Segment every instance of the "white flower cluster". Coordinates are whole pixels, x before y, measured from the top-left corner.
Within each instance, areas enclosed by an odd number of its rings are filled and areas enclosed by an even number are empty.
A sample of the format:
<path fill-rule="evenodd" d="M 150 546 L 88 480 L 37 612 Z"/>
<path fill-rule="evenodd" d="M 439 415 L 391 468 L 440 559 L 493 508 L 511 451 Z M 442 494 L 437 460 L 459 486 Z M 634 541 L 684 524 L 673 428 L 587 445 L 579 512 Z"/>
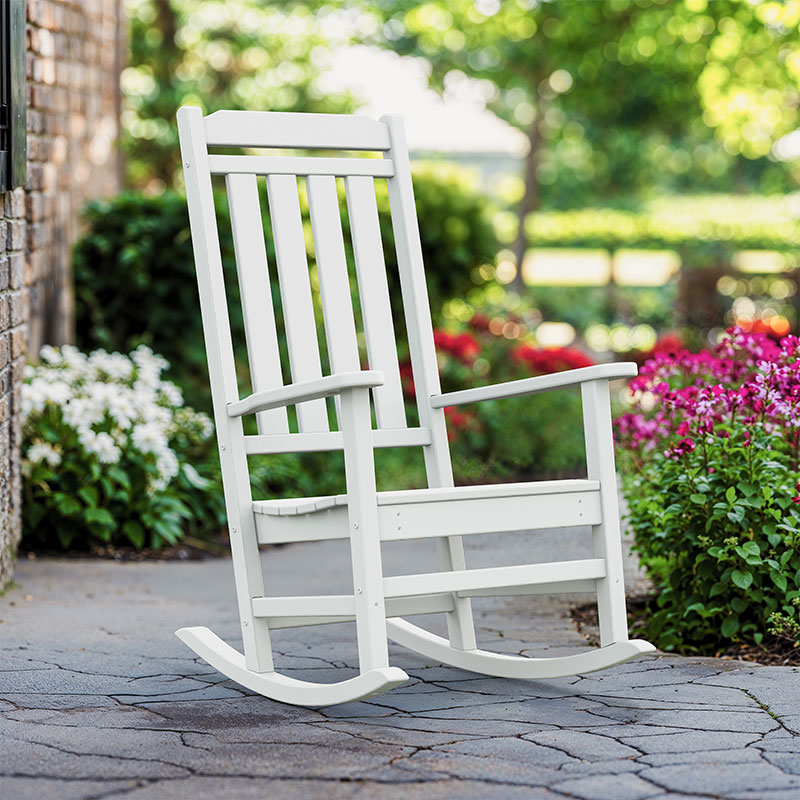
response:
<path fill-rule="evenodd" d="M 161 379 L 161 372 L 169 366 L 168 362 L 143 344 L 129 356 L 98 350 L 86 355 L 73 346 L 66 345 L 59 350 L 47 345 L 40 350 L 41 365 L 27 367 L 22 392 L 22 412 L 27 429 L 33 436 L 25 454 L 28 465 L 43 462 L 54 468 L 61 464 L 61 447 L 44 441 L 36 435 L 42 415 L 60 411 L 61 421 L 76 433 L 80 445 L 87 454 L 96 456 L 100 464 L 115 464 L 126 450 L 133 447 L 141 454 L 155 455 L 158 475 L 151 483 L 150 490 L 155 491 L 165 488 L 179 472 L 179 461 L 169 442 L 170 436 L 187 425 L 204 439 L 211 435 L 214 427 L 207 415 L 182 408 L 183 402 L 181 391 L 175 384 Z"/>

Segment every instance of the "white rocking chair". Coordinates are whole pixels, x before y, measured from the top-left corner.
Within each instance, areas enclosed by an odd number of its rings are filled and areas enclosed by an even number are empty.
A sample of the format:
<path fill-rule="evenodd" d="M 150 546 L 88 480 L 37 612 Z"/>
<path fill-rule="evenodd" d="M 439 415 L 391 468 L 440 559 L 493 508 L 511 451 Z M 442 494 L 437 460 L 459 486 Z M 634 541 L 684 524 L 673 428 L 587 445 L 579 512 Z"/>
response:
<path fill-rule="evenodd" d="M 633 363 L 601 365 L 448 394 L 441 393 L 406 143 L 401 118 L 237 111 L 220 111 L 204 117 L 199 107 L 184 107 L 177 113 L 244 648 L 243 656 L 205 627 L 182 628 L 176 635 L 216 669 L 251 690 L 287 704 L 322 706 L 361 699 L 389 690 L 408 679 L 401 669 L 389 666 L 387 639 L 442 663 L 493 676 L 538 679 L 580 674 L 619 664 L 655 649 L 647 641 L 628 640 L 608 380 L 636 375 Z M 574 385 L 582 388 L 588 479 L 454 488 L 445 424 L 444 407 L 543 392 Z M 470 597 L 596 591 L 602 647 L 561 658 L 525 658 L 477 649 Z M 350 539 L 354 593 L 334 596 L 265 597 L 258 544 Z M 274 671 L 270 642 L 271 629 L 341 622 L 356 622 L 360 675 L 337 683 L 319 684 L 289 678 Z M 466 566 L 461 535 L 592 525 L 593 559 L 469 570 Z M 344 450 L 347 495 L 253 501 L 246 458 L 252 454 Z M 375 178 L 387 180 L 420 426 L 407 427 L 374 189 Z M 239 397 L 212 191 L 212 175 L 225 175 L 244 316 L 253 393 L 244 399 Z M 373 448 L 422 446 L 430 489 L 376 492 Z M 436 537 L 440 572 L 383 577 L 381 542 Z M 265 174 L 292 381 L 283 386 L 257 182 Z M 296 177 L 305 177 L 331 374 L 322 376 Z M 369 367 L 361 370 L 335 178 L 344 177 Z M 380 152 L 382 159 L 209 154 L 209 147 L 268 148 Z M 447 640 L 402 619 L 406 615 L 446 613 Z M 330 431 L 325 397 L 336 396 L 339 431 Z M 244 435 L 242 416 L 256 414 L 258 435 Z M 296 405 L 299 432 L 290 434 L 286 406 Z M 378 425 L 372 429 L 370 392 Z"/>

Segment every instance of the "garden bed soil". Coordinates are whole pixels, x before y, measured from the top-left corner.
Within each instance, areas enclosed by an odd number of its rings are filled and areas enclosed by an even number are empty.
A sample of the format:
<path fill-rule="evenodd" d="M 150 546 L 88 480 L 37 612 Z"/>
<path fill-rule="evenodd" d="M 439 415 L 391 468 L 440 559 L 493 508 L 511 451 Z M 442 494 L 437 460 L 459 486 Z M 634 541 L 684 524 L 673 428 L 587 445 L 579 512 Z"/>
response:
<path fill-rule="evenodd" d="M 800 648 L 793 642 L 773 636 L 766 635 L 761 646 L 751 643 L 736 643 L 724 650 L 706 653 L 680 652 L 679 655 L 692 656 L 705 655 L 723 659 L 750 662 L 766 666 L 800 666 Z M 577 631 L 593 646 L 600 646 L 597 609 L 592 603 L 572 606 L 570 612 Z M 632 638 L 642 635 L 648 615 L 648 607 L 654 598 L 648 595 L 627 597 L 627 607 L 630 633 Z"/>
<path fill-rule="evenodd" d="M 148 548 L 137 550 L 131 546 L 118 546 L 112 545 L 94 546 L 88 550 L 20 551 L 20 557 L 33 560 L 39 557 L 47 557 L 81 559 L 92 558 L 131 562 L 150 561 L 199 560 L 229 556 L 228 541 L 221 538 L 214 540 L 204 540 L 193 537 L 186 537 L 178 543 L 157 549 Z"/>

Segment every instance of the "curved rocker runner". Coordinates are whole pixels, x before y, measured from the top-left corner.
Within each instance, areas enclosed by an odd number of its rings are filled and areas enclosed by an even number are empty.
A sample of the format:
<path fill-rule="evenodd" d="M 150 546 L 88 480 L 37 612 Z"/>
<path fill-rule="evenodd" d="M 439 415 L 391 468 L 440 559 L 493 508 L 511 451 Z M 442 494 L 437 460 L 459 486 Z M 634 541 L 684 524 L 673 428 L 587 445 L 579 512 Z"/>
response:
<path fill-rule="evenodd" d="M 205 627 L 177 630 L 178 637 L 216 669 L 247 688 L 284 703 L 317 706 L 353 701 L 389 690 L 408 678 L 402 670 L 389 666 L 388 639 L 439 662 L 498 677 L 544 679 L 604 669 L 655 649 L 646 641 L 628 640 L 608 381 L 636 375 L 635 363 L 606 364 L 446 394 L 441 393 L 406 143 L 401 120 L 393 115 L 379 120 L 342 115 L 222 111 L 204 117 L 200 108 L 182 107 L 177 116 L 225 496 L 244 653 L 237 652 Z M 581 387 L 588 475 L 587 479 L 454 487 L 444 412 L 445 407 L 550 391 L 570 386 Z M 471 610 L 471 597 L 589 591 L 597 596 L 602 647 L 563 658 L 526 658 L 478 650 Z M 258 544 L 330 540 L 349 540 L 353 575 L 352 595 L 273 597 L 265 595 Z M 334 684 L 316 684 L 287 677 L 274 671 L 270 640 L 272 629 L 344 622 L 356 623 L 360 675 Z M 594 557 L 577 560 L 468 570 L 462 540 L 464 535 L 591 525 Z M 261 501 L 252 498 L 247 460 L 250 455 L 343 450 L 347 494 Z M 377 178 L 387 183 L 419 420 L 417 427 L 407 425 L 374 183 Z M 225 176 L 252 385 L 251 395 L 239 397 L 211 176 Z M 429 488 L 378 493 L 375 485 L 374 448 L 422 447 Z M 384 578 L 381 561 L 381 542 L 435 538 L 438 555 L 438 571 Z M 297 179 L 305 181 L 330 372 L 323 376 Z M 343 177 L 361 314 L 353 311 L 336 180 Z M 218 155 L 208 150 L 222 147 L 320 151 L 370 151 L 383 157 L 344 156 Z M 271 284 L 277 279 L 292 382 L 284 386 Z M 264 176 L 277 264 L 268 264 L 258 182 Z M 446 614 L 448 636 L 444 639 L 404 620 L 404 615 Z M 362 368 L 355 322 L 363 323 L 369 369 Z M 257 434 L 245 434 L 242 419 L 255 414 Z M 329 419 L 326 397 L 334 397 L 336 414 Z M 297 424 L 290 427 L 287 407 L 295 406 Z"/>

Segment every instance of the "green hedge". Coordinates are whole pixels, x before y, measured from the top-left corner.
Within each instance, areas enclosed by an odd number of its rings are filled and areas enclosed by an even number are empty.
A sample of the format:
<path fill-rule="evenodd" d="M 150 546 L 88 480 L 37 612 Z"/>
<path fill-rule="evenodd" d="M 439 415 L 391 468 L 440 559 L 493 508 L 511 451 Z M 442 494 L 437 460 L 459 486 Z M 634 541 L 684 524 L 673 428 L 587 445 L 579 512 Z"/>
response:
<path fill-rule="evenodd" d="M 695 197 L 685 197 L 653 202 L 640 211 L 630 211 L 605 208 L 593 208 L 556 212 L 538 212 L 527 217 L 525 228 L 530 247 L 554 246 L 617 249 L 621 248 L 670 249 L 679 251 L 686 266 L 700 267 L 729 261 L 733 253 L 741 249 L 775 250 L 792 253 L 800 250 L 800 223 L 793 205 L 797 205 L 795 197 L 777 197 L 711 195 Z"/>

